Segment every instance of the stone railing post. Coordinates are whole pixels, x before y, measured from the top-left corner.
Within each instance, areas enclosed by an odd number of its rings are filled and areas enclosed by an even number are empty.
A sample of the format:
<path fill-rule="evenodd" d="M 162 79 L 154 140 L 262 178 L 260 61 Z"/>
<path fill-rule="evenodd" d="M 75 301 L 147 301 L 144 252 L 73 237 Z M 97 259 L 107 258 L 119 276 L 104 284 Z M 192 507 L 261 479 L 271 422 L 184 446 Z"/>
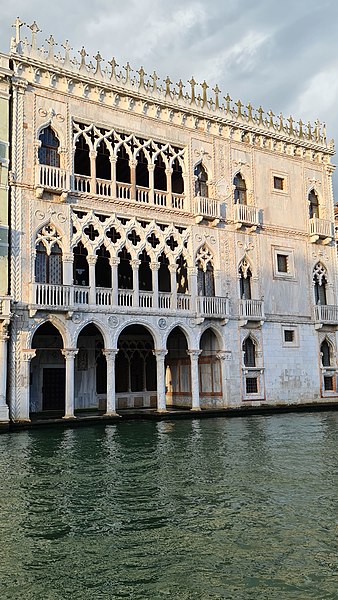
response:
<path fill-rule="evenodd" d="M 157 372 L 157 412 L 166 412 L 166 401 L 165 378 L 165 357 L 167 353 L 167 349 L 160 349 L 158 350 L 153 350 L 153 354 L 154 354 L 156 358 Z"/>
<path fill-rule="evenodd" d="M 106 349 L 102 351 L 106 358 L 107 366 L 107 396 L 106 409 L 105 416 L 117 416 L 116 409 L 115 381 L 115 362 L 116 356 L 119 350 L 117 349 Z"/>
<path fill-rule="evenodd" d="M 200 407 L 199 384 L 199 379 L 198 358 L 202 351 L 200 350 L 187 350 L 187 354 L 190 356 L 191 366 L 191 383 L 192 403 L 191 410 L 197 411 L 201 410 Z"/>
<path fill-rule="evenodd" d="M 65 412 L 64 419 L 70 419 L 75 418 L 74 413 L 74 386 L 75 364 L 75 357 L 78 352 L 78 349 L 62 349 L 61 351 L 64 357 L 66 362 L 66 374 L 65 397 Z"/>

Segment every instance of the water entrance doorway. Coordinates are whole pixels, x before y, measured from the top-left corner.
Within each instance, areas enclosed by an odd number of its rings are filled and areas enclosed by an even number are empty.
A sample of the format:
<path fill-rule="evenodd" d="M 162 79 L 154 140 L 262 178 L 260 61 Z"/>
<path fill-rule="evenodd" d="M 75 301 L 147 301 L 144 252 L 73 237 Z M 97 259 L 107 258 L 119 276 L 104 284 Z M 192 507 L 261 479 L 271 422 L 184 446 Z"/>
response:
<path fill-rule="evenodd" d="M 42 403 L 42 411 L 55 410 L 65 411 L 65 368 L 44 368 L 43 371 Z"/>

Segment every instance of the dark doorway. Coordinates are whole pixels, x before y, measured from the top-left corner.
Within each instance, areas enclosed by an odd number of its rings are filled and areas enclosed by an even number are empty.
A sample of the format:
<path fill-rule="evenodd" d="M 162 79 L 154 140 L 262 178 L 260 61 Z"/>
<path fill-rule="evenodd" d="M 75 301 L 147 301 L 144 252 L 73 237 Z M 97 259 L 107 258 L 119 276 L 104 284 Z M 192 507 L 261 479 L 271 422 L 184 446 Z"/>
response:
<path fill-rule="evenodd" d="M 42 403 L 42 411 L 55 410 L 64 412 L 65 408 L 65 368 L 44 368 L 43 371 Z"/>

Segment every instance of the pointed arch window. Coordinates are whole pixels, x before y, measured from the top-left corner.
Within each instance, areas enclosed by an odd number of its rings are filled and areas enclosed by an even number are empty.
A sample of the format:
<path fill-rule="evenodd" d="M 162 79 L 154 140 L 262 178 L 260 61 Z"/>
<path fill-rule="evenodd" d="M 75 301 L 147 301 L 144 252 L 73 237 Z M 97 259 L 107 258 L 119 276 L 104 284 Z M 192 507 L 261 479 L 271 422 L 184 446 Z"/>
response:
<path fill-rule="evenodd" d="M 96 177 L 100 179 L 111 180 L 111 168 L 110 153 L 106 144 L 103 139 L 97 148 L 96 163 Z"/>
<path fill-rule="evenodd" d="M 129 161 L 129 156 L 127 151 L 124 145 L 121 145 L 117 152 L 116 171 L 116 178 L 117 182 L 122 183 L 131 183 L 131 175 Z"/>
<path fill-rule="evenodd" d="M 160 267 L 158 271 L 158 286 L 159 292 L 171 292 L 171 277 L 169 269 L 169 261 L 165 253 L 162 253 L 159 258 L 159 263 Z"/>
<path fill-rule="evenodd" d="M 177 293 L 184 294 L 188 293 L 188 283 L 187 264 L 186 260 L 183 255 L 180 255 L 176 262 L 177 268 L 176 276 L 177 278 Z"/>
<path fill-rule="evenodd" d="M 131 260 L 131 255 L 127 251 L 125 246 L 118 255 L 120 261 L 118 267 L 118 285 L 119 289 L 133 289 L 133 272 L 132 267 L 130 262 Z"/>
<path fill-rule="evenodd" d="M 111 288 L 112 284 L 112 275 L 110 263 L 110 254 L 107 250 L 103 244 L 96 252 L 97 258 L 95 266 L 95 277 L 96 287 Z"/>
<path fill-rule="evenodd" d="M 39 283 L 46 283 L 58 285 L 62 285 L 62 251 L 58 244 L 54 244 L 51 248 L 49 253 L 48 253 L 45 245 L 40 241 L 36 248 L 35 273 L 35 281 Z"/>
<path fill-rule="evenodd" d="M 246 205 L 247 203 L 247 189 L 245 180 L 241 174 L 242 173 L 238 173 L 234 178 L 234 179 L 233 183 L 235 187 L 234 194 L 234 200 L 235 204 L 241 204 Z"/>
<path fill-rule="evenodd" d="M 313 275 L 314 290 L 315 302 L 316 305 L 326 305 L 327 303 L 326 286 L 327 288 L 327 273 L 326 269 L 322 263 L 317 263 L 314 268 Z"/>
<path fill-rule="evenodd" d="M 148 163 L 147 159 L 143 150 L 141 149 L 138 153 L 137 157 L 136 172 L 136 185 L 145 188 L 149 188 L 149 178 Z"/>
<path fill-rule="evenodd" d="M 173 162 L 172 169 L 172 173 L 171 177 L 172 181 L 172 192 L 176 194 L 183 194 L 184 192 L 184 182 L 182 172 L 182 167 L 177 157 Z"/>
<path fill-rule="evenodd" d="M 139 291 L 152 291 L 152 272 L 150 266 L 150 258 L 145 250 L 139 256 L 140 261 L 139 272 L 138 271 L 139 277 Z"/>
<path fill-rule="evenodd" d="M 214 275 L 214 271 L 212 259 L 212 255 L 206 247 L 202 247 L 197 256 L 196 263 L 198 268 L 197 275 L 197 287 L 199 296 L 215 296 Z"/>
<path fill-rule="evenodd" d="M 240 265 L 239 269 L 239 273 L 240 279 L 239 278 L 240 288 L 240 298 L 246 300 L 251 300 L 251 279 L 252 275 L 249 263 L 246 259 L 243 259 Z"/>
<path fill-rule="evenodd" d="M 91 175 L 90 160 L 89 151 L 89 147 L 85 139 L 84 135 L 80 135 L 76 141 L 74 159 L 74 173 L 80 175 L 89 176 Z"/>
<path fill-rule="evenodd" d="M 248 367 L 256 367 L 256 350 L 255 345 L 251 337 L 247 337 L 244 341 L 242 346 L 243 354 L 243 361 L 245 366 Z"/>
<path fill-rule="evenodd" d="M 87 260 L 88 251 L 80 241 L 73 251 L 74 256 L 73 269 L 73 276 L 75 285 L 84 286 L 89 286 L 89 268 Z"/>
<path fill-rule="evenodd" d="M 38 151 L 38 159 L 40 164 L 48 165 L 54 167 L 60 167 L 59 142 L 57 137 L 52 128 L 48 126 L 41 131 L 39 138 L 41 144 Z"/>
<path fill-rule="evenodd" d="M 311 190 L 308 197 L 309 205 L 309 215 L 310 219 L 315 218 L 319 218 L 319 203 L 318 196 L 314 190 Z"/>
<path fill-rule="evenodd" d="M 320 346 L 321 358 L 323 367 L 330 367 L 331 365 L 331 351 L 329 343 L 325 339 Z"/>
<path fill-rule="evenodd" d="M 154 179 L 154 189 L 161 191 L 167 191 L 167 185 L 166 166 L 165 162 L 161 154 L 158 154 L 155 160 Z"/>
<path fill-rule="evenodd" d="M 208 197 L 208 177 L 207 172 L 203 164 L 199 163 L 194 169 L 195 183 L 195 195 L 197 196 Z"/>

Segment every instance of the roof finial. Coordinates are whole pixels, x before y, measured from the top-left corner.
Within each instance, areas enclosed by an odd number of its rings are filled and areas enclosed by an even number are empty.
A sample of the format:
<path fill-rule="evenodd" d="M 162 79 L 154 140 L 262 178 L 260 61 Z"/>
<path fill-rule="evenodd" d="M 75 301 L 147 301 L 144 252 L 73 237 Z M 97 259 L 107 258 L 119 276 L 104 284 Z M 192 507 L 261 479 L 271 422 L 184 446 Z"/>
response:
<path fill-rule="evenodd" d="M 204 80 L 202 84 L 201 83 L 202 91 L 202 107 L 204 107 L 207 103 L 207 90 L 209 87 L 205 80 Z"/>
<path fill-rule="evenodd" d="M 20 42 L 20 27 L 26 23 L 21 22 L 18 16 L 12 26 L 13 27 L 15 27 L 15 38 L 16 44 L 19 44 Z"/>
<path fill-rule="evenodd" d="M 31 47 L 32 51 L 36 51 L 37 47 L 36 46 L 36 34 L 41 31 L 38 26 L 36 22 L 35 20 L 32 25 L 28 27 L 30 28 L 32 32 L 32 36 Z"/>
<path fill-rule="evenodd" d="M 218 84 L 216 84 L 212 91 L 214 91 L 215 97 L 215 108 L 218 109 L 219 109 L 219 94 L 221 90 L 219 89 Z"/>
<path fill-rule="evenodd" d="M 196 97 L 195 92 L 196 80 L 195 82 L 193 75 L 190 81 L 187 82 L 191 84 L 191 103 L 195 103 Z"/>

